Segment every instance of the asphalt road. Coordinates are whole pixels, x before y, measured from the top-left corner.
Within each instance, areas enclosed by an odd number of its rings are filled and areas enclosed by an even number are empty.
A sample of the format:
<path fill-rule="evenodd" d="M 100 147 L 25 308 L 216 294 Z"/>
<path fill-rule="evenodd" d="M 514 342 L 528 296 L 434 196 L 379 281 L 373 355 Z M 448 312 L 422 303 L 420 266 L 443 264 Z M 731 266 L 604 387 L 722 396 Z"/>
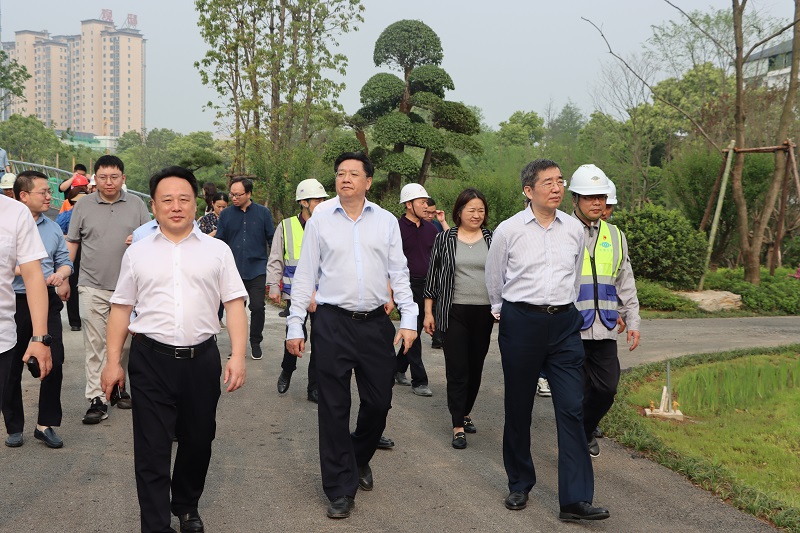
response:
<path fill-rule="evenodd" d="M 503 413 L 503 380 L 496 341 L 489 350 L 482 388 L 473 416 L 479 433 L 468 436 L 468 449 L 453 450 L 446 402 L 443 352 L 430 349 L 430 338 L 424 335 L 424 358 L 435 396 L 429 398 L 415 397 L 408 387 L 396 387 L 386 433 L 398 443 L 392 451 L 378 451 L 372 463 L 376 490 L 357 494 L 355 511 L 348 520 L 333 521 L 324 516 L 327 502 L 321 488 L 318 458 L 316 405 L 306 400 L 306 359 L 301 360 L 290 389 L 283 397 L 276 390 L 284 325 L 275 308 L 268 308 L 264 360 L 248 362 L 247 382 L 243 389 L 221 397 L 214 453 L 200 509 L 208 531 L 289 532 L 339 531 L 402 532 L 524 531 L 693 532 L 726 531 L 748 532 L 771 531 L 772 527 L 729 506 L 670 471 L 647 460 L 607 438 L 600 441 L 601 456 L 593 461 L 596 484 L 594 503 L 610 508 L 611 518 L 602 522 L 577 524 L 558 521 L 555 425 L 551 399 L 537 399 L 534 410 L 533 451 L 538 480 L 526 510 L 511 512 L 502 505 L 507 492 L 501 452 Z M 83 398 L 84 376 L 82 333 L 69 332 L 64 313 L 66 358 L 63 392 L 64 420 L 59 432 L 66 446 L 53 451 L 32 438 L 38 384 L 27 373 L 22 384 L 29 416 L 22 448 L 0 448 L 0 532 L 37 532 L 55 530 L 74 532 L 136 531 L 140 525 L 133 470 L 131 412 L 113 408 L 108 419 L 95 426 L 83 426 L 80 421 L 88 405 Z M 631 353 L 619 346 L 623 367 L 689 353 L 800 342 L 800 317 L 644 321 L 642 347 Z M 229 342 L 224 332 L 220 337 L 220 350 L 226 355 Z"/>

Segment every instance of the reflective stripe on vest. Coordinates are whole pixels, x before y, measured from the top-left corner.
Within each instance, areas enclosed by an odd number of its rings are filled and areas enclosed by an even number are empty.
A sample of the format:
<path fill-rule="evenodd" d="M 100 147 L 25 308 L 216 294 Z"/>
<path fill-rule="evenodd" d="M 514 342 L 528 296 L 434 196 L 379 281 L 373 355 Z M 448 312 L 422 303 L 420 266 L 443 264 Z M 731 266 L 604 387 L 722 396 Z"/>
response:
<path fill-rule="evenodd" d="M 617 310 L 618 304 L 615 280 L 622 263 L 621 232 L 615 226 L 601 222 L 599 227 L 593 255 L 586 248 L 583 262 L 581 276 L 581 283 L 576 303 L 576 307 L 582 314 L 584 321 L 582 331 L 590 328 L 594 322 L 596 314 L 599 314 L 602 323 L 608 329 L 614 329 L 619 314 Z"/>
<path fill-rule="evenodd" d="M 291 294 L 291 283 L 299 260 L 304 231 L 297 215 L 288 219 L 284 219 L 283 226 L 284 247 L 284 266 L 282 282 L 283 282 L 282 293 Z"/>

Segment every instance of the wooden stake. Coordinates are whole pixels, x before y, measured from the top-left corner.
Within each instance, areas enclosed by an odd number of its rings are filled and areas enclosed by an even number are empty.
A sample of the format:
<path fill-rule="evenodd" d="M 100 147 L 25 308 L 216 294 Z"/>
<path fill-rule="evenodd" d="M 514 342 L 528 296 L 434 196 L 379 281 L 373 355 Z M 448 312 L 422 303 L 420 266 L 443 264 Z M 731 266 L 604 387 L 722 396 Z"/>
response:
<path fill-rule="evenodd" d="M 719 221 L 728 180 L 732 164 L 735 144 L 735 140 L 731 140 L 728 151 L 725 169 L 723 173 L 722 181 L 709 237 L 709 242 L 706 255 L 704 271 L 698 286 L 698 291 L 702 291 L 706 275 L 708 271 L 709 265 Z"/>

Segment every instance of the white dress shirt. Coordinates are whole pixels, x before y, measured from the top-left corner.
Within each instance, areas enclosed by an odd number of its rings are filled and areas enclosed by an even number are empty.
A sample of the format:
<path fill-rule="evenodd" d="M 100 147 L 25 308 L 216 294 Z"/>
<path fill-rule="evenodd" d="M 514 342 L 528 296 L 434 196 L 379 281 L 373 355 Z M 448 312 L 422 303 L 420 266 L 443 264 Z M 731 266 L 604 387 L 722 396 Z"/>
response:
<path fill-rule="evenodd" d="M 220 328 L 217 312 L 220 303 L 248 296 L 229 248 L 224 242 L 207 236 L 195 225 L 189 235 L 178 243 L 174 243 L 165 237 L 160 229 L 130 246 L 123 256 L 119 280 L 111 300 L 111 304 L 134 305 L 137 315 L 129 327 L 131 332 L 144 334 L 156 341 L 175 346 L 187 346 L 199 344 L 219 332 Z"/>
<path fill-rule="evenodd" d="M 306 224 L 300 258 L 293 280 L 290 315 L 287 321 L 288 326 L 287 339 L 303 338 L 302 325 L 316 285 L 318 284 L 315 300 L 317 304 L 330 304 L 352 311 L 371 311 L 389 301 L 387 278 L 391 285 L 395 301 L 401 312 L 401 328 L 415 330 L 419 311 L 410 288 L 408 271 L 396 216 L 367 200 L 361 213 L 355 221 L 348 216 L 341 205 L 340 199 L 336 196 L 321 212 L 318 206 Z"/>
<path fill-rule="evenodd" d="M 16 265 L 28 263 L 35 260 L 40 260 L 48 256 L 30 211 L 24 204 L 0 194 L 0 353 L 6 352 L 14 347 L 17 341 L 16 328 L 14 317 L 16 310 L 16 298 L 12 285 Z"/>
<path fill-rule="evenodd" d="M 581 223 L 564 212 L 557 209 L 555 218 L 546 229 L 542 226 L 528 207 L 500 224 L 494 233 L 486 264 L 486 282 L 493 313 L 499 313 L 503 301 L 520 302 L 536 305 L 561 305 L 573 303 L 577 298 L 584 251 L 584 235 Z"/>

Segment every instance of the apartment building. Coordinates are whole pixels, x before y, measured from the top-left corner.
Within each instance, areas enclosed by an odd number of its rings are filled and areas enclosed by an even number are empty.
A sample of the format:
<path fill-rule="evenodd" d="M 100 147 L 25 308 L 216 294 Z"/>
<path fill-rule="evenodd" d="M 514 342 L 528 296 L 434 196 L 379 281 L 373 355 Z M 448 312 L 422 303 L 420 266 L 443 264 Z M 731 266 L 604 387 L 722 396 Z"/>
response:
<path fill-rule="evenodd" d="M 3 112 L 3 119 L 15 113 L 27 115 L 34 114 L 45 123 L 58 129 L 109 137 L 117 137 L 130 130 L 141 131 L 145 125 L 145 40 L 139 30 L 135 28 L 135 16 L 129 15 L 126 24 L 118 29 L 113 22 L 110 12 L 104 11 L 102 19 L 81 20 L 81 33 L 77 35 L 50 35 L 48 31 L 17 30 L 14 42 L 5 42 L 1 45 L 11 58 L 25 66 L 32 78 L 27 81 L 25 87 L 26 102 L 16 98 Z"/>

